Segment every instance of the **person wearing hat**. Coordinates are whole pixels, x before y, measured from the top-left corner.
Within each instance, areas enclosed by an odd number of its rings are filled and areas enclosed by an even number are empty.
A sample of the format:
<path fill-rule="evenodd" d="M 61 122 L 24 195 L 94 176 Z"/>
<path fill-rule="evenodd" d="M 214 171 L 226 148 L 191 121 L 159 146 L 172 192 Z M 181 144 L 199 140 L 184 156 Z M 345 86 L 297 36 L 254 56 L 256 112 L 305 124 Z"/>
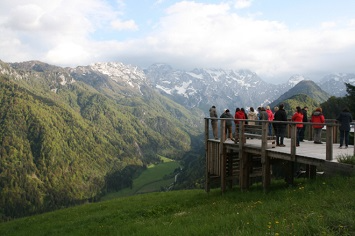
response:
<path fill-rule="evenodd" d="M 232 114 L 231 115 L 229 109 L 225 109 L 225 112 L 219 117 L 222 118 L 230 118 L 226 120 L 225 124 L 224 137 L 228 137 L 232 140 L 234 141 L 234 140 L 232 132 L 232 119 L 234 118 Z M 228 132 L 228 136 L 227 134 Z"/>

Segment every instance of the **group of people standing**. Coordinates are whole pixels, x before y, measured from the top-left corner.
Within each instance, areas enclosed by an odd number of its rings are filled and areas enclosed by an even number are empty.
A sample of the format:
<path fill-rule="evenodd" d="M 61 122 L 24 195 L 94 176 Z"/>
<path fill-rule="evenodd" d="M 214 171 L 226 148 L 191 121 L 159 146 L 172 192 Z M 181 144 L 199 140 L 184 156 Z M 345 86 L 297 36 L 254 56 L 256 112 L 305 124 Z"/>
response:
<path fill-rule="evenodd" d="M 242 108 L 236 108 L 234 116 L 231 114 L 229 109 L 225 109 L 220 118 L 231 118 L 226 120 L 225 133 L 226 137 L 234 141 L 232 127 L 232 119 L 234 118 L 236 129 L 238 131 L 239 119 L 246 119 L 249 125 L 255 125 L 255 120 L 264 120 L 275 121 L 269 124 L 268 131 L 268 135 L 272 137 L 273 129 L 276 139 L 276 146 L 285 147 L 284 140 L 287 124 L 286 122 L 288 121 L 286 112 L 284 108 L 284 104 L 281 104 L 274 108 L 274 112 L 268 107 L 259 107 L 257 113 L 251 106 L 248 113 Z M 304 122 L 309 122 L 307 112 L 309 107 L 305 106 L 302 110 L 300 106 L 296 106 L 295 112 L 292 116 L 291 121 L 296 122 L 297 133 L 296 137 L 296 146 L 299 147 L 300 143 L 304 141 L 304 137 L 305 129 Z M 349 144 L 350 123 L 352 122 L 352 116 L 348 108 L 344 108 L 343 110 L 337 118 L 337 120 L 340 125 L 339 129 L 340 131 L 340 144 L 339 148 L 342 148 L 345 141 L 345 148 L 347 148 Z M 313 124 L 314 134 L 313 138 L 315 144 L 322 144 L 321 137 L 321 133 L 325 123 L 325 118 L 322 112 L 322 108 L 318 107 L 312 114 L 310 120 Z M 218 140 L 218 119 L 212 119 L 214 118 L 218 118 L 216 107 L 212 106 L 209 111 L 210 111 L 211 122 L 214 138 Z"/>

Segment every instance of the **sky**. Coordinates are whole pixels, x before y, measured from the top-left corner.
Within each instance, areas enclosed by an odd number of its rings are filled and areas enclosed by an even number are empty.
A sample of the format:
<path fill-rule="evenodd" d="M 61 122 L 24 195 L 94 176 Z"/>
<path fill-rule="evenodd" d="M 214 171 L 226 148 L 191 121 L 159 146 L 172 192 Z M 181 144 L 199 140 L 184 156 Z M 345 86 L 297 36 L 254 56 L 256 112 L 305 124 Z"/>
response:
<path fill-rule="evenodd" d="M 155 63 L 167 63 L 175 69 L 188 71 L 195 68 L 236 70 L 247 69 L 253 71 L 263 80 L 277 84 L 286 81 L 293 75 L 302 75 L 309 79 L 316 80 L 333 73 L 355 73 L 355 0 L 299 0 L 295 1 L 277 0 L 232 0 L 218 1 L 208 0 L 202 1 L 150 0 L 0 0 L 0 60 L 7 62 L 18 62 L 36 60 L 63 67 L 85 66 L 97 62 L 119 62 L 136 66 L 144 69 Z"/>

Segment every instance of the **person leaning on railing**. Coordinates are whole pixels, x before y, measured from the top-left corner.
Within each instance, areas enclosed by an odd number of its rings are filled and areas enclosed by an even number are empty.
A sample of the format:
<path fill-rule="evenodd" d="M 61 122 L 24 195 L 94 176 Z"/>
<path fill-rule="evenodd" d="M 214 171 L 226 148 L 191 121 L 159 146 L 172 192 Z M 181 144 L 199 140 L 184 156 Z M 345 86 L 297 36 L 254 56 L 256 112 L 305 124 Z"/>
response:
<path fill-rule="evenodd" d="M 286 123 L 276 123 L 278 122 L 274 123 L 274 128 L 276 132 L 276 146 L 285 147 L 284 142 L 284 138 L 286 130 Z M 284 109 L 284 104 L 280 104 L 279 107 L 279 109 L 275 112 L 274 117 L 274 121 L 282 121 L 286 122 L 287 120 L 287 115 L 285 110 Z"/>
<path fill-rule="evenodd" d="M 297 122 L 299 123 L 296 124 L 297 130 L 296 146 L 298 147 L 300 144 L 300 133 L 303 127 L 303 124 L 299 122 L 303 122 L 303 113 L 300 107 L 298 106 L 296 107 L 296 111 L 292 117 L 292 121 Z"/>
<path fill-rule="evenodd" d="M 235 121 L 234 119 L 235 125 L 235 133 L 238 134 L 239 132 L 239 127 L 240 123 L 239 123 L 238 119 L 244 119 L 244 120 L 246 119 L 245 114 L 245 112 L 241 110 L 241 109 L 237 107 L 236 110 L 234 117 Z M 237 141 L 239 141 L 238 138 Z"/>
<path fill-rule="evenodd" d="M 232 123 L 233 115 L 231 114 L 230 113 L 229 109 L 226 109 L 224 113 L 219 117 L 222 118 L 229 118 L 226 121 L 225 125 L 224 136 L 225 137 L 227 138 L 228 137 L 232 140 L 234 141 L 233 135 L 232 132 Z M 228 132 L 228 136 L 227 135 Z"/>
<path fill-rule="evenodd" d="M 314 123 L 325 123 L 325 119 L 323 114 L 322 112 L 322 108 L 318 107 L 312 114 L 311 118 L 311 122 Z M 322 129 L 324 126 L 325 125 L 317 124 L 313 124 L 314 132 L 314 143 L 317 144 L 322 144 L 321 139 L 321 135 Z"/>
<path fill-rule="evenodd" d="M 214 105 L 210 108 L 209 113 L 210 111 L 211 123 L 211 124 L 213 132 L 213 135 L 215 139 L 218 139 L 218 119 L 217 121 L 218 116 L 217 113 L 216 108 Z"/>

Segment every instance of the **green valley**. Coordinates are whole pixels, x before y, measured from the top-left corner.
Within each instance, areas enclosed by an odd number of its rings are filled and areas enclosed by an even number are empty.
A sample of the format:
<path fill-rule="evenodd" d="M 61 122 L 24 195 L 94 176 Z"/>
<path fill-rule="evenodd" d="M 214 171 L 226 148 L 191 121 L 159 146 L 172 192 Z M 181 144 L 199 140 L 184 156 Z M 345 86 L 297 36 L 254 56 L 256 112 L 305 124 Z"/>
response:
<path fill-rule="evenodd" d="M 131 195 L 153 192 L 165 191 L 169 186 L 175 182 L 175 176 L 178 172 L 175 171 L 180 169 L 179 163 L 173 160 L 163 157 L 159 157 L 161 158 L 161 162 L 154 164 L 148 165 L 146 169 L 136 178 L 133 181 L 132 187 L 126 188 L 116 192 L 106 194 L 105 196 L 100 199 L 103 201 L 113 199 L 118 197 L 133 196 Z"/>

